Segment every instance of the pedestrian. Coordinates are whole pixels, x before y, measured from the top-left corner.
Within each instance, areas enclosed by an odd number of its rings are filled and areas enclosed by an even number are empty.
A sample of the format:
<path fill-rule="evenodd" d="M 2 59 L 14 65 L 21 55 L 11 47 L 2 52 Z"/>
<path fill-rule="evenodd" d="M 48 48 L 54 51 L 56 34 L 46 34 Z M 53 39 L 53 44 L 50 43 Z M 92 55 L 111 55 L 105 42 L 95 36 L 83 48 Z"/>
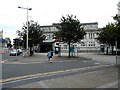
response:
<path fill-rule="evenodd" d="M 54 52 L 50 51 L 47 53 L 48 61 L 50 61 L 52 64 L 52 59 L 53 53 Z"/>

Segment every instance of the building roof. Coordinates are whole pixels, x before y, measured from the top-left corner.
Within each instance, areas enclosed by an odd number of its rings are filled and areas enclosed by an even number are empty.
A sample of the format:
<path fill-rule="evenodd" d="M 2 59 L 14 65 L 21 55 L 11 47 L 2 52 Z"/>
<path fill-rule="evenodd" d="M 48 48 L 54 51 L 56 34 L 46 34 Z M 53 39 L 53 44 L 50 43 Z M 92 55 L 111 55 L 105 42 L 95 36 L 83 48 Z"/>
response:
<path fill-rule="evenodd" d="M 52 25 L 47 25 L 43 26 L 39 26 L 42 28 L 47 27 L 52 27 Z"/>
<path fill-rule="evenodd" d="M 93 22 L 91 23 L 81 23 L 81 25 L 89 25 L 94 24 L 98 24 L 98 22 Z"/>
<path fill-rule="evenodd" d="M 80 23 L 83 25 L 89 25 L 94 24 L 98 24 L 98 22 L 92 22 L 90 23 Z M 53 26 L 57 26 L 61 24 L 59 23 L 53 23 Z"/>
<path fill-rule="evenodd" d="M 57 26 L 61 24 L 59 23 L 53 23 L 53 26 Z"/>
<path fill-rule="evenodd" d="M 59 23 L 52 23 L 54 24 L 50 25 L 41 26 L 41 28 L 45 27 L 49 27 L 58 26 L 61 24 Z M 81 25 L 90 25 L 93 24 L 91 25 L 96 24 L 98 25 L 98 22 L 93 22 L 89 23 L 81 23 Z"/>

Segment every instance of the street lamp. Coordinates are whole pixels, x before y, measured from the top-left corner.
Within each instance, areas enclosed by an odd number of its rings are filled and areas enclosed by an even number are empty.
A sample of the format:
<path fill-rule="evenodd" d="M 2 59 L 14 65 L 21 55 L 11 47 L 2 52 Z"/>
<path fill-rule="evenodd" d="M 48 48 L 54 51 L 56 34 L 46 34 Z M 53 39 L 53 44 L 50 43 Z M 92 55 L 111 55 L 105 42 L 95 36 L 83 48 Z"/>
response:
<path fill-rule="evenodd" d="M 118 16 L 117 14 L 118 18 L 118 23 L 120 23 L 120 0 L 117 5 L 118 7 Z M 116 41 L 116 65 L 119 63 L 117 57 L 117 38 Z M 119 25 L 119 27 L 120 27 L 120 26 Z"/>
<path fill-rule="evenodd" d="M 27 55 L 28 57 L 28 10 L 32 10 L 32 8 L 27 8 L 29 7 L 26 8 L 18 6 L 18 8 L 25 9 L 27 10 L 27 32 L 26 43 Z"/>

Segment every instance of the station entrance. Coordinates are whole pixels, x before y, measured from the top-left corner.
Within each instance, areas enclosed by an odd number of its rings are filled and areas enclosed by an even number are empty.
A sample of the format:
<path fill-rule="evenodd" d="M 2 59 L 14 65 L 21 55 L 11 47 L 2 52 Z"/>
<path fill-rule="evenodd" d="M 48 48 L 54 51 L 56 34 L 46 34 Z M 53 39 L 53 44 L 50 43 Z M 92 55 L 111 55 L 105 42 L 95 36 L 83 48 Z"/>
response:
<path fill-rule="evenodd" d="M 39 48 L 40 50 L 38 51 L 43 52 L 47 52 L 53 50 L 52 46 L 52 42 L 41 42 L 39 46 Z"/>

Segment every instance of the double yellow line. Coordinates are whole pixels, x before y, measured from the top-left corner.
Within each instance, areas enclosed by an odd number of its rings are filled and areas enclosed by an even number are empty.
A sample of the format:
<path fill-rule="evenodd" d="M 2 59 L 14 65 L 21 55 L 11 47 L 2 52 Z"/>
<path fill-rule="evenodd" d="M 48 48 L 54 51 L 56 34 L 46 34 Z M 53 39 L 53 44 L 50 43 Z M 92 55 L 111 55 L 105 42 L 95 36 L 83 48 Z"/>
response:
<path fill-rule="evenodd" d="M 55 74 L 67 72 L 72 71 L 84 70 L 93 68 L 104 67 L 108 67 L 112 65 L 98 65 L 100 66 L 95 66 L 89 67 L 79 68 L 66 70 L 55 71 L 53 72 L 41 73 L 28 75 L 16 77 L 5 79 L 0 80 L 0 82 L 5 83 L 3 82 L 8 82 L 21 79 L 29 78 L 39 76 L 51 74 Z"/>

